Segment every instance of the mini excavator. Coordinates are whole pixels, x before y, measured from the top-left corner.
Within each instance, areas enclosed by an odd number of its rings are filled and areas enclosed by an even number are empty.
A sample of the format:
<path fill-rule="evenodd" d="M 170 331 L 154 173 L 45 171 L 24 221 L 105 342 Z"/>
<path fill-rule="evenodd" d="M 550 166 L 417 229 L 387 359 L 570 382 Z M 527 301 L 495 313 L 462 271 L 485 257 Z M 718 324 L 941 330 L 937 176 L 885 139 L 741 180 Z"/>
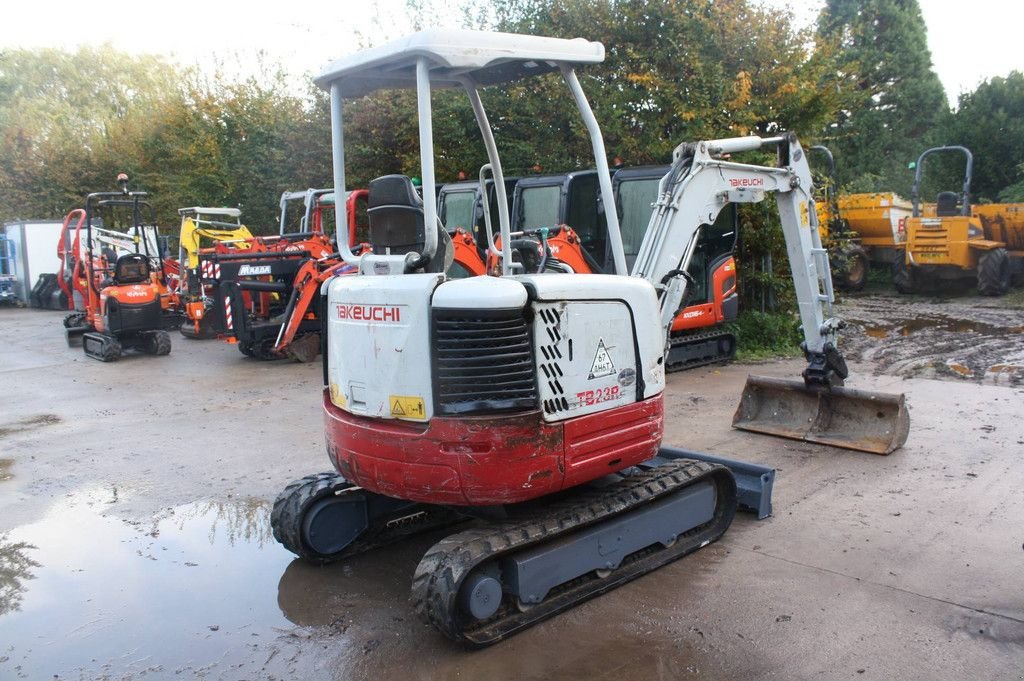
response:
<path fill-rule="evenodd" d="M 128 191 L 128 176 L 122 172 L 117 179 L 119 191 L 91 193 L 87 195 L 84 209 L 75 209 L 65 217 L 58 247 L 62 273 L 60 283 L 72 312 L 64 318 L 65 333 L 69 346 L 81 339 L 85 355 L 106 362 L 117 361 L 125 349 L 134 348 L 151 355 L 168 355 L 171 350 L 171 339 L 165 328 L 178 322 L 178 316 L 170 311 L 170 299 L 178 297 L 169 291 L 164 259 L 161 254 L 155 219 L 148 226 L 143 223 L 143 210 L 153 210 L 146 200 L 147 192 Z M 127 233 L 101 228 L 96 213 L 101 209 L 126 211 L 130 220 Z"/>
<path fill-rule="evenodd" d="M 340 255 L 359 272 L 327 280 L 321 288 L 325 313 L 323 402 L 328 455 L 336 471 L 306 477 L 285 487 L 271 511 L 274 536 L 289 550 L 316 563 L 330 562 L 465 517 L 474 521 L 430 547 L 415 571 L 411 590 L 417 612 L 446 637 L 473 647 L 489 645 L 720 539 L 737 509 L 737 486 L 731 467 L 663 454 L 666 338 L 690 283 L 684 274 L 703 225 L 711 224 L 728 203 L 756 202 L 773 193 L 779 207 L 804 329 L 807 364 L 802 381 L 755 385 L 747 421 L 758 426 L 758 407 L 801 393 L 830 407 L 839 432 L 831 443 L 857 446 L 850 423 L 869 417 L 890 427 L 889 446 L 902 444 L 909 423 L 902 395 L 850 394 L 841 385 L 848 372 L 835 343 L 839 320 L 827 315 L 832 293 L 826 252 L 819 243 L 808 164 L 796 136 L 730 138 L 679 145 L 660 192 L 632 274 L 628 275 L 608 175 L 600 174 L 614 274 L 524 273 L 514 259 L 502 167 L 477 87 L 560 72 L 589 131 L 597 168 L 608 167 L 600 129 L 576 75 L 576 68 L 604 60 L 604 47 L 598 42 L 472 31 L 428 31 L 338 60 L 316 82 L 331 93 L 335 188 L 345 190 L 342 102 L 383 86 L 416 88 L 424 187 L 434 186 L 431 87 L 460 87 L 467 93 L 482 135 L 498 196 L 500 275 L 450 279 L 451 243 L 438 219 L 432 191 L 419 197 L 408 177 L 393 175 L 375 179 L 369 186 L 370 248 L 357 255 L 339 241 Z M 726 160 L 726 156 L 766 148 L 778 150 L 778 166 L 763 167 Z M 829 442 L 824 420 L 815 435 Z"/>

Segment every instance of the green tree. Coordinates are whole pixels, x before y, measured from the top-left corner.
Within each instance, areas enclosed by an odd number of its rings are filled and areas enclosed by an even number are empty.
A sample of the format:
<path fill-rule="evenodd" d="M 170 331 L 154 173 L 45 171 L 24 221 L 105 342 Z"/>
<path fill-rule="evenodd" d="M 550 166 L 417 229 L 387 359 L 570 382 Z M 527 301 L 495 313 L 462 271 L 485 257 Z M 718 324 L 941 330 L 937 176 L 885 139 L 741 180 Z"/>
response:
<path fill-rule="evenodd" d="M 78 204 L 85 192 L 112 187 L 116 173 L 138 160 L 103 152 L 114 147 L 113 138 L 136 139 L 138 129 L 129 121 L 175 94 L 179 76 L 177 70 L 155 57 L 123 55 L 107 45 L 97 48 L 82 48 L 73 53 L 52 49 L 36 50 L 7 50 L 0 53 L 0 219 L 61 216 L 69 206 Z"/>
<path fill-rule="evenodd" d="M 926 29 L 917 0 L 828 0 L 817 21 L 819 48 L 835 54 L 834 71 L 828 87 L 837 82 L 845 103 L 826 131 L 827 142 L 835 153 L 840 184 L 854 184 L 859 190 L 892 191 L 907 194 L 913 179 L 906 166 L 934 142 L 949 114 L 944 89 L 933 69 L 926 39 Z"/>
<path fill-rule="evenodd" d="M 958 107 L 945 138 L 945 143 L 966 145 L 974 154 L 974 173 L 972 193 L 976 199 L 996 200 L 1010 187 L 1024 182 L 1021 166 L 1024 161 L 1024 74 L 1014 71 L 1004 78 L 997 77 L 980 84 L 975 91 L 960 95 Z"/>

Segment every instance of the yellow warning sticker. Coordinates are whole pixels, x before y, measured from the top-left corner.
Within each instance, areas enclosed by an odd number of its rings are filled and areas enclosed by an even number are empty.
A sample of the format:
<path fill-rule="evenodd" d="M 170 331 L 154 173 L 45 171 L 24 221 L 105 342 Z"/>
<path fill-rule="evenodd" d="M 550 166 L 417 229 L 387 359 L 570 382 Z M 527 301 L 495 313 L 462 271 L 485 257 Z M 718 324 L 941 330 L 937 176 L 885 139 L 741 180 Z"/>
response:
<path fill-rule="evenodd" d="M 415 396 L 389 395 L 389 402 L 392 416 L 399 418 L 417 420 L 425 420 L 425 410 L 423 398 Z"/>
<path fill-rule="evenodd" d="M 809 207 L 808 203 L 801 201 L 800 204 L 800 212 L 801 226 L 806 227 L 810 227 L 809 212 Z"/>

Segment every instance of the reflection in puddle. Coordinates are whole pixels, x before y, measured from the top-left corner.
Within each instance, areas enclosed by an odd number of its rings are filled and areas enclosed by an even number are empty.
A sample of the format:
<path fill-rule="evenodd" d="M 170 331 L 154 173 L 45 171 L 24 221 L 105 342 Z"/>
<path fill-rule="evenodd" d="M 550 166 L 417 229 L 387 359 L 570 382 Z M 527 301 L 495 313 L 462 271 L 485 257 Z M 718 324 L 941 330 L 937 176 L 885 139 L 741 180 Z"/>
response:
<path fill-rule="evenodd" d="M 111 516 L 111 490 L 87 491 L 64 500 L 38 523 L 17 528 L 0 539 L 0 678 L 38 678 L 120 675 L 160 672 L 190 676 L 217 663 L 251 669 L 256 644 L 265 644 L 292 627 L 277 606 L 277 582 L 292 556 L 272 540 L 269 524 L 269 504 L 260 500 L 241 500 L 236 503 L 201 502 L 169 509 L 146 521 L 127 521 Z"/>
<path fill-rule="evenodd" d="M 35 578 L 32 569 L 40 567 L 39 563 L 35 561 L 29 556 L 29 552 L 37 547 L 25 542 L 12 542 L 6 534 L 0 534 L 0 616 L 20 610 L 25 588 L 24 582 Z"/>

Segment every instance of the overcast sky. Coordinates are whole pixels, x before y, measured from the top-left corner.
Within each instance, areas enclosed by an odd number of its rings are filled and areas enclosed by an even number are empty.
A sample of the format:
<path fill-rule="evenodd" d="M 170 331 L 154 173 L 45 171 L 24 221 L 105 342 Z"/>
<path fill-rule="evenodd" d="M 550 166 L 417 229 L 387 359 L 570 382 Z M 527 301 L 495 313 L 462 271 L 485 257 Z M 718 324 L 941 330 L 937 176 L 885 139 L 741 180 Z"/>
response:
<path fill-rule="evenodd" d="M 152 2 L 96 4 L 77 0 L 39 0 L 7 3 L 0 20 L 0 48 L 49 46 L 71 48 L 81 44 L 98 45 L 108 41 L 123 52 L 165 54 L 180 62 L 209 68 L 216 60 L 233 72 L 250 70 L 260 50 L 272 61 L 279 60 L 294 74 L 318 72 L 330 60 L 359 48 L 359 40 L 378 42 L 411 31 L 413 23 L 407 13 L 404 0 L 372 0 L 364 2 L 342 2 L 326 0 L 292 0 L 288 2 L 184 0 Z M 1018 44 L 1024 5 L 1011 0 L 973 0 L 966 5 L 946 0 L 919 0 L 928 29 L 928 40 L 934 66 L 953 104 L 960 93 L 973 90 L 982 80 L 1024 69 L 1024 52 Z M 792 9 L 800 23 L 811 24 L 823 0 L 762 0 L 765 4 Z M 455 27 L 459 23 L 455 0 L 441 0 L 437 5 L 448 9 L 436 13 L 441 22 Z"/>

